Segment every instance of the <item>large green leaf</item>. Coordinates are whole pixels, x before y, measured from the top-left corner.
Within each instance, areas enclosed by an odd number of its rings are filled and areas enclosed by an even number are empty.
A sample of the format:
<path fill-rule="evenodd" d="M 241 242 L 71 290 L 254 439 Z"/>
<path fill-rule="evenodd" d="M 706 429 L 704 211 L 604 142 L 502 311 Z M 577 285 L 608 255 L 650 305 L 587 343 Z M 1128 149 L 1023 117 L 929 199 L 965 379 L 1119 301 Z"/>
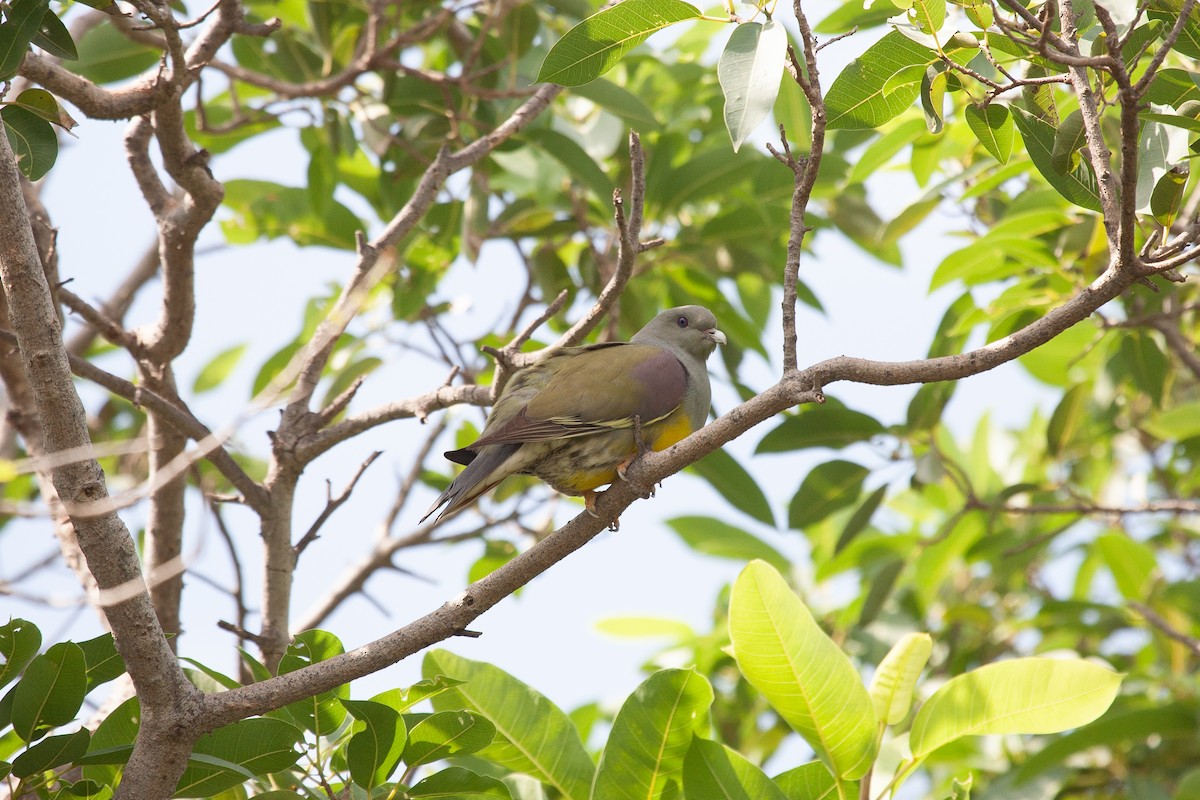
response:
<path fill-rule="evenodd" d="M 1055 126 L 1015 105 L 1012 109 L 1016 126 L 1020 131 L 1028 153 L 1038 171 L 1052 187 L 1068 200 L 1080 206 L 1096 211 L 1100 210 L 1098 183 L 1090 163 L 1083 159 L 1069 172 L 1058 171 L 1054 166 Z"/>
<path fill-rule="evenodd" d="M 709 555 L 745 562 L 757 558 L 766 561 L 782 572 L 790 570 L 790 562 L 779 551 L 756 536 L 744 530 L 714 518 L 698 516 L 683 516 L 668 520 L 667 524 L 695 551 Z"/>
<path fill-rule="evenodd" d="M 400 714 L 393 708 L 380 702 L 342 699 L 341 703 L 359 723 L 346 746 L 345 758 L 354 782 L 365 789 L 370 790 L 386 781 L 398 765 L 407 740 L 407 732 Z"/>
<path fill-rule="evenodd" d="M 1090 723 L 1104 713 L 1116 697 L 1123 675 L 1088 661 L 1042 658 L 1020 658 L 988 665 L 951 679 L 930 697 L 918 712 L 911 729 L 909 743 L 915 758 L 922 759 L 941 746 L 967 735 L 1056 733 Z"/>
<path fill-rule="evenodd" d="M 926 67 L 936 60 L 936 54 L 897 31 L 891 31 L 865 51 L 863 55 L 851 62 L 835 79 L 826 96 L 828 128 L 860 129 L 877 127 L 912 106 L 918 95 Z"/>
<path fill-rule="evenodd" d="M 789 800 L 823 800 L 836 798 L 837 783 L 826 765 L 819 761 L 812 761 L 789 770 L 774 777 L 773 781 L 785 794 Z"/>
<path fill-rule="evenodd" d="M 688 471 L 699 475 L 709 482 L 731 505 L 759 521 L 771 526 L 775 525 L 774 515 L 769 502 L 755 478 L 730 455 L 724 449 L 718 449 L 689 467 Z"/>
<path fill-rule="evenodd" d="M 328 736 L 341 726 L 346 716 L 346 710 L 341 701 L 349 697 L 349 684 L 344 684 L 325 692 L 292 703 L 284 707 L 284 711 L 301 727 L 319 736 Z M 297 635 L 287 649 L 279 664 L 278 674 L 282 675 L 329 659 L 344 652 L 344 646 L 334 634 L 320 630 L 308 630 Z"/>
<path fill-rule="evenodd" d="M 73 721 L 82 705 L 87 689 L 86 661 L 82 649 L 73 642 L 61 642 L 52 646 L 31 661 L 13 691 L 12 726 L 17 735 L 27 742 L 40 738 L 48 729 Z"/>
<path fill-rule="evenodd" d="M 785 418 L 780 424 L 765 435 L 756 447 L 755 454 L 780 453 L 814 447 L 841 448 L 857 442 L 868 440 L 885 432 L 884 426 L 869 415 L 843 407 L 810 405 L 803 408 L 799 413 Z"/>
<path fill-rule="evenodd" d="M 1144 602 L 1148 599 L 1155 578 L 1159 573 L 1156 551 L 1148 545 L 1130 538 L 1126 533 L 1113 531 L 1104 533 L 1097 537 L 1094 545 L 1112 574 L 1118 590 L 1126 599 L 1135 602 Z"/>
<path fill-rule="evenodd" d="M 5 686 L 19 675 L 36 655 L 42 641 L 41 632 L 34 623 L 20 618 L 13 618 L 0 627 L 0 658 L 4 662 L 0 667 L 0 687 Z"/>
<path fill-rule="evenodd" d="M 856 502 L 861 492 L 863 483 L 870 471 L 861 465 L 842 460 L 835 460 L 814 467 L 804 479 L 789 506 L 788 524 L 790 528 L 801 529 L 824 519 L 836 511 Z"/>
<path fill-rule="evenodd" d="M 105 22 L 87 31 L 77 44 L 78 60 L 65 65 L 69 69 L 96 83 L 109 83 L 124 80 L 139 74 L 158 63 L 162 52 L 127 38 L 113 24 Z"/>
<path fill-rule="evenodd" d="M 622 706 L 615 719 L 597 769 L 590 800 L 651 800 L 678 797 L 685 757 L 694 737 L 708 731 L 708 710 L 715 697 L 706 679 L 692 670 L 671 669 L 658 671 L 640 685 Z"/>
<path fill-rule="evenodd" d="M 605 202 L 611 200 L 614 183 L 580 145 L 568 136 L 548 128 L 534 128 L 525 132 L 524 136 L 565 167 L 573 178 L 590 189 L 598 200 Z"/>
<path fill-rule="evenodd" d="M 0 110 L 0 121 L 3 125 L 11 147 L 17 159 L 17 165 L 22 174 L 30 181 L 39 180 L 52 168 L 57 158 L 58 150 L 57 136 L 51 124 L 37 114 L 23 107 L 11 105 Z"/>
<path fill-rule="evenodd" d="M 871 767 L 875 754 L 875 715 L 870 698 L 854 665 L 820 628 L 803 602 L 794 594 L 777 572 L 763 561 L 750 562 L 734 583 L 730 601 L 729 628 L 736 661 L 743 675 L 765 697 L 788 724 L 804 738 L 839 780 L 858 779 Z"/>
<path fill-rule="evenodd" d="M 181 798 L 197 798 L 210 797 L 240 784 L 249 778 L 283 770 L 295 764 L 301 754 L 298 747 L 304 736 L 299 728 L 279 719 L 258 717 L 243 720 L 201 737 L 196 743 L 185 770 L 176 788 L 174 796 Z"/>
<path fill-rule="evenodd" d="M 653 33 L 678 22 L 702 16 L 699 9 L 681 0 L 625 0 L 615 6 L 603 10 L 584 20 L 570 30 L 553 46 L 543 62 L 536 81 L 571 86 L 587 83 L 611 69 L 623 56 Z"/>
<path fill-rule="evenodd" d="M 688 750 L 683 767 L 683 781 L 684 795 L 690 800 L 787 800 L 787 795 L 756 766 L 739 753 L 719 743 L 696 737 Z"/>
<path fill-rule="evenodd" d="M 437 712 L 425 717 L 413 725 L 408 737 L 408 743 L 404 751 L 403 760 L 409 768 L 454 756 L 478 752 L 493 742 L 496 732 L 495 726 L 483 716 L 464 710 Z"/>
<path fill-rule="evenodd" d="M 766 118 L 772 109 L 780 88 L 780 79 L 785 62 L 788 39 L 786 30 L 781 23 L 771 20 L 763 24 L 752 22 L 736 26 L 719 60 L 717 74 L 725 98 L 724 119 L 735 153 L 745 140 Z"/>
<path fill-rule="evenodd" d="M 459 767 L 449 767 L 423 779 L 405 792 L 405 796 L 412 798 L 433 798 L 437 800 L 508 800 L 512 795 L 504 783 L 493 777 L 480 775 Z"/>
<path fill-rule="evenodd" d="M 49 736 L 27 749 L 12 762 L 12 773 L 19 778 L 26 778 L 40 772 L 64 765 L 71 764 L 84 755 L 88 747 L 90 736 L 88 729 L 81 729 L 71 734 Z"/>
<path fill-rule="evenodd" d="M 1014 137 L 1013 122 L 1008 107 L 998 103 L 993 103 L 982 107 L 973 104 L 967 107 L 964 113 L 969 128 L 983 147 L 1002 164 L 1007 164 L 1011 154 Z"/>
<path fill-rule="evenodd" d="M 482 715 L 495 725 L 498 735 L 496 741 L 481 752 L 481 756 L 514 770 L 527 773 L 549 784 L 569 800 L 588 800 L 594 773 L 594 766 L 568 716 L 541 694 L 494 666 L 466 659 L 444 650 L 432 650 L 426 654 L 422 667 L 424 676 L 430 679 L 442 675 L 465 682 L 432 698 L 433 706 L 439 710 L 469 709 Z"/>
<path fill-rule="evenodd" d="M 12 0 L 4 9 L 4 23 L 0 25 L 0 81 L 6 81 L 15 75 L 22 61 L 31 41 L 37 33 L 42 20 L 48 9 L 48 0 Z"/>

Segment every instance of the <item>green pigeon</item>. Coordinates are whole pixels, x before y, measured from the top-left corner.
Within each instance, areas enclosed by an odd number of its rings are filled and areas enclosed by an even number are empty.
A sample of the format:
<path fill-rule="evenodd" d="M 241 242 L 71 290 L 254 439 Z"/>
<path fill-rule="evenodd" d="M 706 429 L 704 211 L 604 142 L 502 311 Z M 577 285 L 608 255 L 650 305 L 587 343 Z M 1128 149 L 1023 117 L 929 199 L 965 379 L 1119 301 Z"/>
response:
<path fill-rule="evenodd" d="M 438 521 L 459 511 L 512 474 L 535 475 L 561 493 L 585 497 L 588 509 L 594 511 L 595 490 L 616 480 L 638 453 L 637 428 L 644 446 L 651 450 L 663 450 L 703 426 L 710 410 L 711 389 L 706 361 L 718 345 L 727 343 L 711 311 L 692 304 L 662 311 L 628 341 L 558 349 L 536 363 L 515 372 L 501 393 L 479 438 L 467 447 L 445 453 L 447 459 L 467 466 L 433 504 L 422 521 L 443 506 Z"/>

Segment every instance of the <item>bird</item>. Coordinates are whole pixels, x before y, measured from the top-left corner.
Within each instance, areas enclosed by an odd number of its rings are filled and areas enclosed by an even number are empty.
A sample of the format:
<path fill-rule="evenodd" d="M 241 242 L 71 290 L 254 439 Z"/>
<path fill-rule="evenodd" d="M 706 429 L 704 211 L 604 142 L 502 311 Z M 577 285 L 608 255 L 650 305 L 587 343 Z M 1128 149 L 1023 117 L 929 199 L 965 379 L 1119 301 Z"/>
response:
<path fill-rule="evenodd" d="M 701 306 L 687 305 L 663 310 L 628 341 L 551 349 L 544 358 L 515 372 L 501 392 L 478 439 L 466 447 L 444 453 L 447 460 L 467 466 L 438 497 L 420 522 L 441 508 L 435 523 L 460 511 L 512 474 L 534 475 L 560 493 L 584 497 L 587 510 L 595 515 L 595 490 L 623 477 L 626 469 L 643 449 L 663 450 L 704 426 L 710 411 L 711 389 L 706 362 L 717 346 L 728 343 L 712 312 Z"/>

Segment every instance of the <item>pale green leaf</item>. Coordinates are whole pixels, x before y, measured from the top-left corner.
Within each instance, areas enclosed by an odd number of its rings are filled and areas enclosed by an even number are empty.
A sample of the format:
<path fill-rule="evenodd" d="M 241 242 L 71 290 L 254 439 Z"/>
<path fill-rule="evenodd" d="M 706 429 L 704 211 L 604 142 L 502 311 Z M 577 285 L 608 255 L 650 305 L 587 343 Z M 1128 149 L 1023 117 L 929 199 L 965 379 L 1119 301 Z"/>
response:
<path fill-rule="evenodd" d="M 1111 531 L 1098 536 L 1095 541 L 1095 546 L 1112 575 L 1119 591 L 1127 600 L 1143 603 L 1148 602 L 1155 577 L 1159 575 L 1156 551 L 1144 543 L 1132 539 L 1124 532 Z"/>
<path fill-rule="evenodd" d="M 480 714 L 495 725 L 498 738 L 479 755 L 511 769 L 527 773 L 549 784 L 569 800 L 588 800 L 594 772 L 593 764 L 575 728 L 565 713 L 541 694 L 494 666 L 466 659 L 444 650 L 433 650 L 426 654 L 422 667 L 424 677 L 431 678 L 442 675 L 465 682 L 431 699 L 436 710 L 468 709 Z"/>
<path fill-rule="evenodd" d="M 718 62 L 717 74 L 725 98 L 724 119 L 735 153 L 745 140 L 766 118 L 771 111 L 780 88 L 780 78 L 785 61 L 788 36 L 785 28 L 779 22 L 772 20 L 763 24 L 752 22 L 736 26 Z"/>
<path fill-rule="evenodd" d="M 193 391 L 198 394 L 209 391 L 220 386 L 228 377 L 246 351 L 248 345 L 243 343 L 224 350 L 212 358 L 201 370 L 195 379 L 193 385 Z"/>
<path fill-rule="evenodd" d="M 714 699 L 713 691 L 706 679 L 692 670 L 671 669 L 657 672 L 640 685 L 622 706 L 615 719 L 596 772 L 590 800 L 656 800 L 663 797 L 677 797 L 683 778 L 684 759 L 695 736 L 707 731 L 708 710 Z"/>
<path fill-rule="evenodd" d="M 684 795 L 690 800 L 788 800 L 782 790 L 765 775 L 760 768 L 748 761 L 739 753 L 717 742 L 696 737 L 687 753 L 683 769 Z"/>
<path fill-rule="evenodd" d="M 1105 713 L 1115 697 L 1124 675 L 1087 661 L 1040 658 L 1021 658 L 988 665 L 951 679 L 929 698 L 919 711 L 912 725 L 909 743 L 915 758 L 922 759 L 940 747 L 964 736 L 992 734 L 1038 734 L 1055 733 L 1085 725 Z"/>
<path fill-rule="evenodd" d="M 908 633 L 892 647 L 877 668 L 868 691 L 871 697 L 877 718 L 888 725 L 899 724 L 907 715 L 911 707 L 916 683 L 932 652 L 932 637 L 926 633 Z"/>
<path fill-rule="evenodd" d="M 876 748 L 874 737 L 876 722 L 872 702 L 853 664 L 820 628 L 802 601 L 792 592 L 778 572 L 763 561 L 753 561 L 741 572 L 734 584 L 730 600 L 729 625 L 735 658 L 743 675 L 765 697 L 788 724 L 804 738 L 835 776 L 842 780 L 858 779 L 872 766 Z"/>

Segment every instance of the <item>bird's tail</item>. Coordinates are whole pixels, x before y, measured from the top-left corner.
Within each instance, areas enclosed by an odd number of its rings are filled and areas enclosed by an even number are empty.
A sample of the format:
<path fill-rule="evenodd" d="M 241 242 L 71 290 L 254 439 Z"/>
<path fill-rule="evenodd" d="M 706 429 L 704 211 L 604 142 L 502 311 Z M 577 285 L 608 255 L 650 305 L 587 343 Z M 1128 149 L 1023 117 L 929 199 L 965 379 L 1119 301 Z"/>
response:
<path fill-rule="evenodd" d="M 485 446 L 437 499 L 422 518 L 421 523 L 444 505 L 446 506 L 437 517 L 439 521 L 459 511 L 492 488 L 512 472 L 498 469 L 522 446 L 517 443 Z"/>

